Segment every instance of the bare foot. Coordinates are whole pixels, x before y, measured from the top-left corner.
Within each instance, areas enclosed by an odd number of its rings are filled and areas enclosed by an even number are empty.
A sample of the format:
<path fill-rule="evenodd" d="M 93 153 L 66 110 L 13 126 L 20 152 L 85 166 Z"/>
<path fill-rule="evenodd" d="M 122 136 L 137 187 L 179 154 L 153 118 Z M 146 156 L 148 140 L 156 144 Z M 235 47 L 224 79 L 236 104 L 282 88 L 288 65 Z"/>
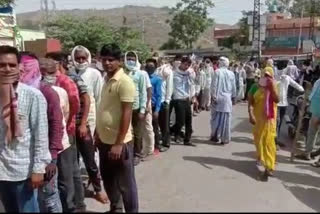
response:
<path fill-rule="evenodd" d="M 105 193 L 101 192 L 97 192 L 95 195 L 95 199 L 101 203 L 103 204 L 107 204 L 109 201 L 108 197 Z"/>

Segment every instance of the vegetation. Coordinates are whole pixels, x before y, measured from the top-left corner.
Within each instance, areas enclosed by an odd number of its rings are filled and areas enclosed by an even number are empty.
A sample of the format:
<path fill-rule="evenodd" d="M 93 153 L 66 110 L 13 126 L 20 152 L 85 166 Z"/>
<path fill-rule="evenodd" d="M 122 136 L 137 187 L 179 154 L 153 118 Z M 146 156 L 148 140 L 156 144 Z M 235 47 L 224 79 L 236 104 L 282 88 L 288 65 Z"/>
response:
<path fill-rule="evenodd" d="M 118 44 L 123 51 L 133 50 L 138 52 L 140 57 L 144 59 L 150 55 L 150 51 L 148 47 L 141 41 L 141 37 L 139 33 L 127 27 L 114 28 L 109 25 L 105 19 L 95 17 L 83 18 L 83 19 L 70 16 L 62 16 L 55 20 L 48 23 L 47 28 L 47 36 L 50 38 L 56 38 L 60 40 L 63 44 L 63 48 L 67 51 L 71 51 L 74 46 L 78 45 L 82 45 L 86 47 L 94 54 L 98 53 L 99 50 L 103 44 L 114 42 Z"/>
<path fill-rule="evenodd" d="M 320 1 L 318 0 L 266 0 L 266 4 L 270 12 L 290 12 L 290 14 L 294 17 L 301 17 L 302 13 L 302 9 L 304 11 L 303 16 L 306 17 L 310 17 L 313 13 L 317 16 L 320 16 Z"/>
<path fill-rule="evenodd" d="M 214 3 L 210 0 L 181 0 L 173 9 L 172 7 L 170 14 L 174 16 L 172 20 L 166 22 L 169 23 L 171 28 L 171 32 L 169 34 L 169 39 L 162 47 L 162 49 L 192 48 L 194 43 L 198 40 L 199 36 L 206 30 L 208 26 L 213 24 L 213 20 L 208 18 L 208 9 L 214 7 Z"/>
<path fill-rule="evenodd" d="M 6 6 L 15 2 L 15 0 L 0 0 L 0 6 Z"/>

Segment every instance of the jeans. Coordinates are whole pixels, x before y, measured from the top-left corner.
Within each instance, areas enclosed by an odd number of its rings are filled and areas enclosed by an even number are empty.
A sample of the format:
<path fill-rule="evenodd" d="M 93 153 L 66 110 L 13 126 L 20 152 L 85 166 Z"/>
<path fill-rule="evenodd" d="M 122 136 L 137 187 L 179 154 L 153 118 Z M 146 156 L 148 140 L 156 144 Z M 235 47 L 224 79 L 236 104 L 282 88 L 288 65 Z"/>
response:
<path fill-rule="evenodd" d="M 95 192 L 100 192 L 102 191 L 101 184 L 101 179 L 98 167 L 95 160 L 95 153 L 96 149 L 94 144 L 93 141 L 89 125 L 87 128 L 87 135 L 83 138 L 79 137 L 79 132 L 77 131 L 76 141 L 78 150 L 82 157 L 91 182 L 92 182 L 93 187 Z M 78 153 L 78 157 L 79 159 L 79 155 Z"/>
<path fill-rule="evenodd" d="M 161 106 L 161 108 L 159 114 L 159 124 L 161 132 L 162 138 L 162 145 L 166 147 L 170 147 L 170 121 L 169 114 L 170 108 L 168 103 L 164 102 L 163 102 Z"/>
<path fill-rule="evenodd" d="M 74 198 L 75 209 L 84 210 L 86 209 L 86 206 L 84 202 L 85 198 L 85 194 L 84 190 L 83 183 L 81 175 L 81 172 L 78 159 L 78 153 L 76 144 L 75 139 L 75 137 L 69 136 L 69 140 L 71 145 L 72 151 L 72 156 L 73 166 L 74 166 L 73 170 L 68 169 L 71 171 L 72 171 L 73 175 L 74 191 L 75 191 Z"/>
<path fill-rule="evenodd" d="M 39 206 L 37 198 L 38 192 L 39 191 L 31 189 L 30 181 L 28 178 L 27 180 L 16 182 L 4 181 L 0 181 L 0 196 L 4 207 L 6 211 L 6 212 L 19 213 L 39 213 Z"/>
<path fill-rule="evenodd" d="M 139 109 L 137 110 L 133 110 L 132 117 L 133 134 L 134 136 L 134 155 L 139 157 L 142 151 L 142 138 L 141 131 L 142 121 L 140 121 L 139 116 L 140 111 Z"/>
<path fill-rule="evenodd" d="M 79 166 L 77 162 L 77 149 L 75 144 L 72 144 L 71 146 L 64 151 L 59 154 L 58 159 L 57 165 L 58 169 L 58 188 L 60 193 L 60 197 L 63 209 L 63 212 L 73 212 L 75 209 L 74 196 L 75 198 L 75 187 L 73 175 L 74 173 L 73 171 L 79 170 L 80 172 Z M 82 189 L 78 189 L 77 195 L 78 194 L 83 195 L 83 187 Z"/>
<path fill-rule="evenodd" d="M 160 115 L 158 118 L 154 118 L 153 116 L 152 121 L 152 123 L 154 135 L 155 148 L 158 149 L 160 149 L 160 140 L 159 125 L 159 119 Z M 155 107 L 152 107 L 152 112 L 156 111 L 155 110 Z"/>
<path fill-rule="evenodd" d="M 282 122 L 286 113 L 287 107 L 285 106 L 281 107 L 283 106 L 279 106 L 278 108 L 277 121 L 277 138 L 279 139 L 281 128 Z"/>
<path fill-rule="evenodd" d="M 175 136 L 179 136 L 181 132 L 182 127 L 185 126 L 185 137 L 184 142 L 189 142 L 191 138 L 192 132 L 192 116 L 191 105 L 190 101 L 186 99 L 187 100 L 172 100 L 172 104 L 175 110 L 176 116 L 176 122 L 174 126 L 171 129 Z"/>
<path fill-rule="evenodd" d="M 102 179 L 104 183 L 104 186 L 110 201 L 110 212 L 122 212 L 124 204 L 125 212 L 134 213 L 138 213 L 138 195 L 136 182 L 134 168 L 134 163 L 133 144 L 130 142 L 124 145 L 122 151 L 121 159 L 116 161 L 109 159 L 108 154 L 111 149 L 112 145 L 109 145 L 99 142 L 98 146 L 99 150 L 100 160 L 100 168 Z"/>
<path fill-rule="evenodd" d="M 45 183 L 40 189 L 39 187 L 38 196 L 38 200 L 41 214 L 42 213 L 62 213 L 62 207 L 59 194 L 58 187 L 58 181 L 57 183 L 58 178 L 58 174 L 56 172 L 56 174 L 49 182 L 45 182 Z"/>

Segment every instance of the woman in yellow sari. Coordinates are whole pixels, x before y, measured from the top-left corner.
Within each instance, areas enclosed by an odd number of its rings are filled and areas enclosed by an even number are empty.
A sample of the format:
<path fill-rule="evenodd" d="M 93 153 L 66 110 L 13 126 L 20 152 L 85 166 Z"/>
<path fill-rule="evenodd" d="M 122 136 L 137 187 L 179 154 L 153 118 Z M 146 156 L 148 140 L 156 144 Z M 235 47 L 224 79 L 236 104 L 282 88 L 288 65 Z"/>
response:
<path fill-rule="evenodd" d="M 276 154 L 276 143 L 275 145 L 276 132 L 277 104 L 279 100 L 276 84 L 274 80 L 274 73 L 272 67 L 266 67 L 263 72 L 259 83 L 252 86 L 249 92 L 249 107 L 249 111 L 250 123 L 254 125 L 253 132 L 254 138 L 254 142 L 256 147 L 257 153 L 257 157 L 258 161 L 264 166 L 265 170 L 264 174 L 266 177 L 273 176 L 273 171 L 275 170 Z"/>

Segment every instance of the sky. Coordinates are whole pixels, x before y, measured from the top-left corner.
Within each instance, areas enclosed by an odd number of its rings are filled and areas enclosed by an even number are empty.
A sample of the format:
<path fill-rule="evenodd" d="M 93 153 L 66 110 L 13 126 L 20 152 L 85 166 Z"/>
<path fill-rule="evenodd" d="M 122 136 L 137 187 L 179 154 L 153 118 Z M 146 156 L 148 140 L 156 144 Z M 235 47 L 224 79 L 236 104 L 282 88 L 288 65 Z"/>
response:
<path fill-rule="evenodd" d="M 149 6 L 160 7 L 167 6 L 171 7 L 175 5 L 179 0 L 55 0 L 56 5 L 57 9 L 87 9 L 91 8 L 102 9 L 102 8 L 106 9 L 113 8 L 122 7 L 126 5 Z M 215 19 L 216 23 L 229 24 L 234 24 L 238 21 L 242 14 L 241 11 L 244 10 L 252 10 L 253 6 L 253 0 L 212 0 L 216 5 L 216 7 L 210 10 L 210 16 Z M 40 0 L 16 0 L 16 12 L 19 13 L 24 12 L 35 11 L 40 9 Z M 52 6 L 51 1 L 54 0 L 49 0 L 50 4 L 50 9 Z"/>

